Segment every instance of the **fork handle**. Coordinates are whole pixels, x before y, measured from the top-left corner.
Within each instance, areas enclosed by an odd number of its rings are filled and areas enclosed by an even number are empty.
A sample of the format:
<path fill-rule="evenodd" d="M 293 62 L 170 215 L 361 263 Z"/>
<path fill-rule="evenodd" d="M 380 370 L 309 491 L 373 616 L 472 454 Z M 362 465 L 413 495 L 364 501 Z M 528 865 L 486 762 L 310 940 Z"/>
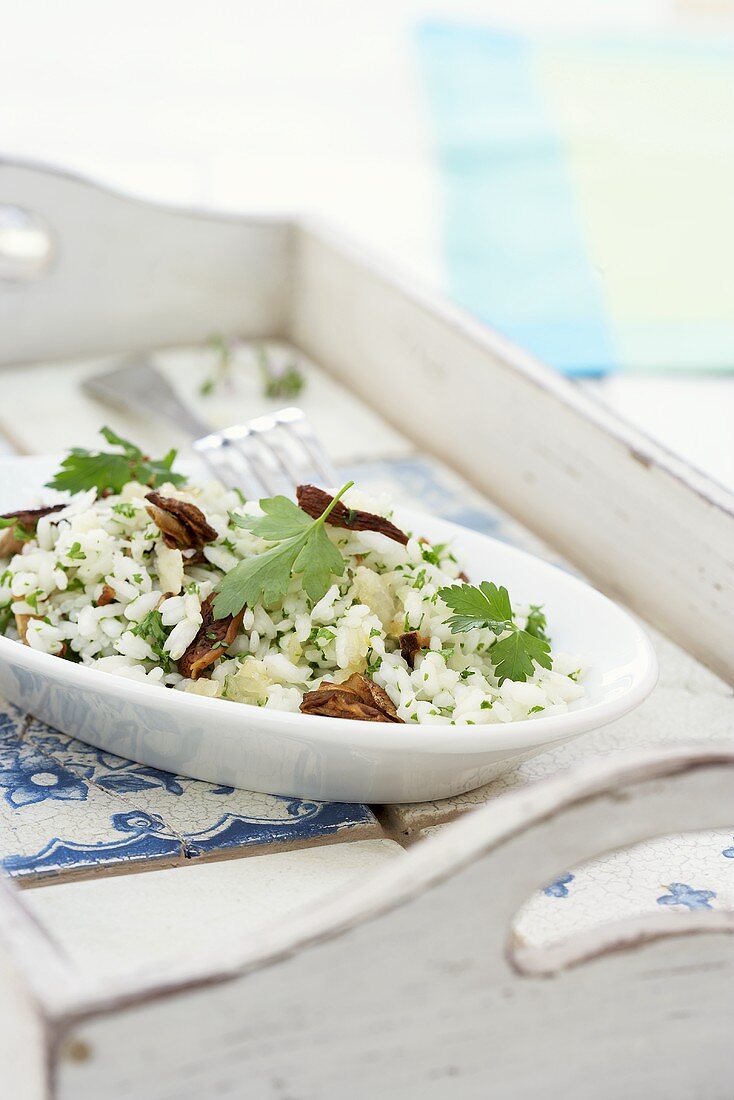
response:
<path fill-rule="evenodd" d="M 179 398 L 165 377 L 147 361 L 128 360 L 117 369 L 99 376 L 84 380 L 83 387 L 86 392 L 111 407 L 132 409 L 147 415 L 159 415 L 171 421 L 192 440 L 210 433 L 211 427 L 188 409 Z"/>

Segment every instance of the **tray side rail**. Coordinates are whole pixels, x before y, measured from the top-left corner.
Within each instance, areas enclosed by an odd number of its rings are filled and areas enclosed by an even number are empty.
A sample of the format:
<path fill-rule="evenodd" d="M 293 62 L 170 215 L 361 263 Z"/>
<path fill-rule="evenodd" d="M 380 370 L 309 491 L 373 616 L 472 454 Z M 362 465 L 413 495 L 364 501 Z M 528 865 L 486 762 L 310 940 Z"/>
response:
<path fill-rule="evenodd" d="M 253 944 L 234 943 L 224 931 L 203 941 L 201 957 L 178 960 L 165 971 L 131 975 L 127 984 L 114 989 L 86 974 L 49 993 L 47 979 L 29 977 L 48 1013 L 49 1057 L 57 1100 L 135 1097 L 139 1100 L 198 1100 L 215 1081 L 222 1095 L 341 1097 L 347 1081 L 353 1096 L 426 1097 L 430 1100 L 486 1096 L 534 1097 L 550 1089 L 573 1100 L 601 1097 L 726 1097 L 732 1073 L 731 1029 L 734 1012 L 734 915 L 724 911 L 675 913 L 666 907 L 647 917 L 607 925 L 557 944 L 531 950 L 512 939 L 512 916 L 532 891 L 570 867 L 597 855 L 671 832 L 725 827 L 731 821 L 734 745 L 623 754 L 507 795 L 464 818 L 343 895 L 260 935 Z"/>
<path fill-rule="evenodd" d="M 175 209 L 123 196 L 71 174 L 31 164 L 0 160 L 0 330 L 3 334 L 0 365 L 137 351 L 169 345 L 203 342 L 214 336 L 277 337 L 285 332 L 289 315 L 292 227 L 288 221 L 264 217 L 234 217 Z M 46 251 L 29 242 L 40 254 L 37 271 L 3 254 L 3 241 L 21 241 L 27 231 L 46 238 Z M 13 214 L 18 225 L 6 223 Z"/>
<path fill-rule="evenodd" d="M 298 233 L 292 328 L 293 341 L 353 389 L 358 395 L 425 450 L 438 455 L 577 566 L 611 597 L 619 598 L 728 681 L 734 679 L 734 496 L 616 417 L 576 386 L 438 297 L 416 291 L 413 279 L 404 280 L 320 226 L 301 226 Z"/>

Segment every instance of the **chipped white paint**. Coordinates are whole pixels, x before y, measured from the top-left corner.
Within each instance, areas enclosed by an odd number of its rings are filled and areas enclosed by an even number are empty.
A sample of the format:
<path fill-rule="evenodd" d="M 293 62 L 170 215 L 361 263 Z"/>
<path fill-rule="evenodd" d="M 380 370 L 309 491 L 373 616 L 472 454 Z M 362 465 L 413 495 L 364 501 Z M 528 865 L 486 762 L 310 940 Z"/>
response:
<path fill-rule="evenodd" d="M 507 941 L 512 917 L 529 892 L 570 864 L 671 830 L 714 829 L 729 821 L 734 776 L 734 744 L 718 748 L 659 750 L 596 764 L 503 796 L 326 903 L 223 950 L 214 937 L 163 966 L 101 979 L 46 956 L 55 954 L 43 931 L 14 921 L 18 900 L 12 890 L 0 894 L 0 944 L 15 957 L 47 1028 L 54 1100 L 115 1100 L 135 1095 L 136 1100 L 197 1100 L 215 1087 L 223 1097 L 296 1095 L 323 1100 L 342 1098 L 346 1081 L 352 1095 L 432 1098 L 485 1096 L 488 1081 L 498 1096 L 531 1097 L 550 1090 L 573 1099 L 630 1097 L 727 1097 L 730 1083 L 734 915 L 696 912 L 678 920 L 669 910 L 630 924 L 610 925 L 551 949 L 529 951 Z"/>

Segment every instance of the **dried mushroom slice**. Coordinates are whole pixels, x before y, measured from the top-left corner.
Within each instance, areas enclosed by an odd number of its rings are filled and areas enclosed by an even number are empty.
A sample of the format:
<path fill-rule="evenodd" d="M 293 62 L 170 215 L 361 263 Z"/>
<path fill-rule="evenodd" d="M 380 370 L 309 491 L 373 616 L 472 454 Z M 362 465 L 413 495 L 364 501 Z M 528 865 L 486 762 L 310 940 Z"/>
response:
<path fill-rule="evenodd" d="M 212 594 L 201 604 L 202 624 L 195 638 L 178 661 L 178 670 L 185 677 L 195 681 L 211 664 L 221 657 L 234 640 L 240 628 L 244 612 L 244 608 L 236 615 L 218 619 L 214 618 L 214 595 Z"/>
<path fill-rule="evenodd" d="M 109 584 L 105 583 L 102 588 L 100 595 L 96 602 L 98 607 L 106 606 L 116 600 L 116 592 Z"/>
<path fill-rule="evenodd" d="M 55 513 L 66 507 L 65 503 L 36 509 L 27 509 L 3 514 L 0 518 L 7 521 L 14 521 L 11 526 L 3 528 L 0 534 L 0 557 L 9 557 L 20 552 L 23 547 L 24 541 L 16 536 L 16 529 L 20 529 L 23 534 L 28 535 L 35 533 L 38 521 L 44 516 Z"/>
<path fill-rule="evenodd" d="M 412 631 L 400 634 L 399 639 L 400 650 L 403 658 L 410 668 L 414 668 L 416 658 L 421 651 L 429 648 L 429 640 L 415 631 Z"/>
<path fill-rule="evenodd" d="M 205 544 L 214 541 L 217 537 L 217 533 L 208 523 L 203 513 L 196 505 L 175 498 L 165 497 L 153 490 L 145 496 L 150 503 L 145 509 L 163 534 L 163 539 L 167 546 L 184 550 L 201 550 Z"/>
<path fill-rule="evenodd" d="M 302 713 L 316 715 L 377 722 L 390 722 L 403 724 L 403 720 L 398 716 L 395 706 L 385 691 L 372 681 L 360 674 L 353 674 L 344 683 L 338 684 L 323 682 L 320 687 L 304 695 L 300 708 Z"/>
<path fill-rule="evenodd" d="M 404 545 L 408 543 L 408 536 L 384 517 L 361 510 L 351 509 L 339 500 L 325 521 L 329 525 L 350 530 L 378 532 Z M 313 485 L 299 485 L 296 490 L 296 496 L 299 507 L 314 519 L 320 517 L 333 499 L 332 495 Z"/>

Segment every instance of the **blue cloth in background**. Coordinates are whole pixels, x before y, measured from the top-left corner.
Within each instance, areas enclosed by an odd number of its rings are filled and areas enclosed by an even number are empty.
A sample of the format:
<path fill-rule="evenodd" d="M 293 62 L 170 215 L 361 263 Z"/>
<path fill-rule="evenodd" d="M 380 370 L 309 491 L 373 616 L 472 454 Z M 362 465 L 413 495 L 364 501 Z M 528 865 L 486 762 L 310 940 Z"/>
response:
<path fill-rule="evenodd" d="M 568 374 L 602 374 L 615 369 L 617 363 L 598 275 L 590 261 L 562 144 L 546 111 L 533 67 L 532 48 L 523 37 L 479 27 L 427 23 L 419 28 L 417 38 L 421 67 L 427 90 L 444 191 L 445 211 L 443 234 L 449 293 L 456 301 L 527 350 Z"/>

